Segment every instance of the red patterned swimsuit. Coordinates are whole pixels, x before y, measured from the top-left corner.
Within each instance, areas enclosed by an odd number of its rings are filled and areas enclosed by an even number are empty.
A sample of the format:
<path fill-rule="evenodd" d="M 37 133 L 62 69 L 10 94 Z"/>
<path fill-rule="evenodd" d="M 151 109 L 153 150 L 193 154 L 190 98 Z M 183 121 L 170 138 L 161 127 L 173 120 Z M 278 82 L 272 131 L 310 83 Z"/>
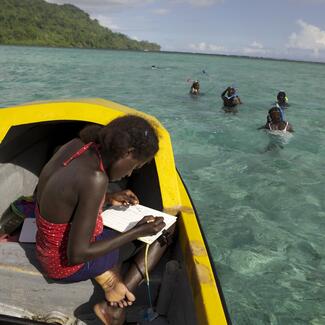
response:
<path fill-rule="evenodd" d="M 46 276 L 55 279 L 62 279 L 68 277 L 77 272 L 85 265 L 85 263 L 69 266 L 67 262 L 67 249 L 69 233 L 71 225 L 70 223 L 66 224 L 59 224 L 51 223 L 41 216 L 38 205 L 36 203 L 35 211 L 36 221 L 38 229 L 36 237 L 36 250 L 38 259 Z M 72 160 L 78 157 L 92 146 L 96 149 L 100 162 L 100 170 L 104 171 L 103 163 L 99 152 L 95 143 L 92 142 L 85 145 L 67 160 L 63 164 L 63 166 L 67 166 Z M 94 231 L 90 242 L 94 242 L 97 236 L 103 233 L 103 221 L 101 216 L 103 203 L 105 198 L 104 197 L 100 206 Z"/>

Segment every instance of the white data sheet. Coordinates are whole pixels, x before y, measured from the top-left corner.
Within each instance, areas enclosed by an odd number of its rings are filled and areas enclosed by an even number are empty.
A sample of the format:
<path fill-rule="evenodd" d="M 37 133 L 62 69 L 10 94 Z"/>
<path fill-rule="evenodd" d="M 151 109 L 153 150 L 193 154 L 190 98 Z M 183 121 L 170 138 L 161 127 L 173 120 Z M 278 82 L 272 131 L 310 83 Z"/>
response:
<path fill-rule="evenodd" d="M 146 216 L 163 217 L 166 225 L 162 230 L 155 235 L 152 236 L 140 237 L 137 239 L 149 244 L 150 244 L 156 240 L 160 236 L 164 230 L 168 229 L 171 225 L 175 223 L 178 217 L 173 216 L 157 210 L 146 207 L 142 205 L 138 204 L 139 205 L 121 206 L 113 206 L 106 210 L 102 213 L 103 221 L 104 225 L 115 230 L 120 232 L 124 232 L 134 227 L 142 218 Z"/>

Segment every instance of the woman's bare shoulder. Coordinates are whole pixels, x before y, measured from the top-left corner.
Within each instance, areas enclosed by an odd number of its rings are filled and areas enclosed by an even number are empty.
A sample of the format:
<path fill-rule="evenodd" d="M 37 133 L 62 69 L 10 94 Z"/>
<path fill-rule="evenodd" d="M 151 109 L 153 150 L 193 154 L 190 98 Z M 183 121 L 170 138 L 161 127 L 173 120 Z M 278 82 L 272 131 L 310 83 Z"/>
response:
<path fill-rule="evenodd" d="M 83 145 L 83 143 L 79 138 L 75 138 L 62 145 L 57 146 L 54 151 L 54 155 L 60 155 L 70 153 L 77 150 Z"/>

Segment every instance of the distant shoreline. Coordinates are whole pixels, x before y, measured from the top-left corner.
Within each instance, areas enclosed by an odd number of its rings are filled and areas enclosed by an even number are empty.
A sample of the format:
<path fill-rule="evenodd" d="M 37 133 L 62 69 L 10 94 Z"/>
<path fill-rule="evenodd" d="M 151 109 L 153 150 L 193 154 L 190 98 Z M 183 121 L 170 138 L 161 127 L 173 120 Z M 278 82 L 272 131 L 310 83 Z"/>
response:
<path fill-rule="evenodd" d="M 257 57 L 253 56 L 237 55 L 218 54 L 206 53 L 190 52 L 174 51 L 152 50 L 140 50 L 124 49 L 108 48 L 74 47 L 47 46 L 34 45 L 10 44 L 12 45 L 4 44 L 0 44 L 0 46 L 7 47 L 25 47 L 38 48 L 61 49 L 69 49 L 74 50 L 72 49 L 87 50 L 97 50 L 106 51 L 104 50 L 113 51 L 135 52 L 138 53 L 149 53 L 174 54 L 191 55 L 212 56 L 230 58 L 250 59 L 261 60 L 273 61 L 288 62 L 301 63 L 320 64 L 324 66 L 325 62 L 317 61 L 310 61 L 294 59 L 279 58 Z"/>
<path fill-rule="evenodd" d="M 230 58 L 234 58 L 253 59 L 262 60 L 279 61 L 292 62 L 303 63 L 324 64 L 325 64 L 325 60 L 324 62 L 320 61 L 310 61 L 294 59 L 280 58 L 275 58 L 261 57 L 255 56 L 239 55 L 215 54 L 209 53 L 191 52 L 171 51 L 164 51 L 160 50 L 159 53 L 171 53 L 178 54 L 195 55 L 210 56 L 214 56 Z"/>

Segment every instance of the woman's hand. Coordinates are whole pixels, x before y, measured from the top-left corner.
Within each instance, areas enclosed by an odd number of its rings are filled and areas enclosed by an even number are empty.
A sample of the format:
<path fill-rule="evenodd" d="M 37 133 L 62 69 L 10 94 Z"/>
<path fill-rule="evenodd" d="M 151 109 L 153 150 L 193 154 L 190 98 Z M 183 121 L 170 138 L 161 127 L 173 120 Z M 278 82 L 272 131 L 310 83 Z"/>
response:
<path fill-rule="evenodd" d="M 164 228 L 166 224 L 165 225 L 164 218 L 162 217 L 146 216 L 140 220 L 136 225 L 135 227 L 138 231 L 140 237 L 145 236 L 149 236 L 154 235 Z"/>
<path fill-rule="evenodd" d="M 129 190 L 125 190 L 118 192 L 108 194 L 107 192 L 106 197 L 106 202 L 111 205 L 114 206 L 125 206 L 139 204 L 139 201 L 137 197 L 132 191 L 128 189 Z"/>

